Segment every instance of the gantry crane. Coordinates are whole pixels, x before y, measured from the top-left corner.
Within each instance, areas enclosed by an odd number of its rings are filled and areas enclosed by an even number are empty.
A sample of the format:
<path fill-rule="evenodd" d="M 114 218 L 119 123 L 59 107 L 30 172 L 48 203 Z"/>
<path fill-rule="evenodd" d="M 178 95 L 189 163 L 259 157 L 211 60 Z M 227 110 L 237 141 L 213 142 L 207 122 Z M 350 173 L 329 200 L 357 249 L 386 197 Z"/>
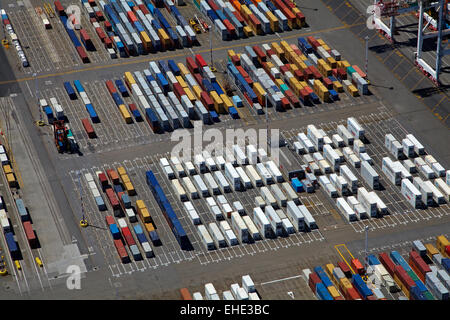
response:
<path fill-rule="evenodd" d="M 417 49 L 415 53 L 415 63 L 436 85 L 440 85 L 439 78 L 441 69 L 442 57 L 450 54 L 450 50 L 443 47 L 442 44 L 443 37 L 450 34 L 450 29 L 445 29 L 449 0 L 374 0 L 373 19 L 373 23 L 378 30 L 386 35 L 389 40 L 394 41 L 395 26 L 395 17 L 401 14 L 417 11 L 419 20 L 417 42 Z M 436 59 L 434 68 L 422 59 L 422 51 L 423 39 L 437 38 Z M 439 14 L 436 20 L 436 31 L 424 33 L 424 29 L 432 22 L 432 18 L 424 12 L 433 9 Z M 382 20 L 383 17 L 390 17 L 390 26 L 387 26 Z M 424 20 L 428 22 L 424 28 Z"/>
<path fill-rule="evenodd" d="M 58 152 L 62 153 L 66 151 L 68 151 L 69 147 L 68 138 L 67 139 L 68 131 L 64 123 L 64 121 L 60 120 L 56 120 L 53 122 L 54 140 L 55 144 L 58 151 Z"/>

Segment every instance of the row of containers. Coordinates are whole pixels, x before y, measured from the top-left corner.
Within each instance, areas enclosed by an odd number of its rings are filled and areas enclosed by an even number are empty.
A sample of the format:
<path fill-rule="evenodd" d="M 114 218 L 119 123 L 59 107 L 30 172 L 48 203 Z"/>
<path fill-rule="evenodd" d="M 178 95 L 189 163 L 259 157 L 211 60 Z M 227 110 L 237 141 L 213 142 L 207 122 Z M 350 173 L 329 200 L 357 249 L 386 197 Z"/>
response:
<path fill-rule="evenodd" d="M 164 0 L 164 8 L 157 8 L 149 0 L 123 1 L 98 1 L 98 6 L 95 1 L 81 0 L 82 6 L 89 17 L 90 22 L 95 30 L 97 36 L 101 41 L 112 58 L 116 58 L 117 54 L 121 57 L 134 56 L 192 46 L 198 44 L 196 34 L 171 0 Z M 89 60 L 85 50 L 92 51 L 96 50 L 87 29 L 83 29 L 79 21 L 75 21 L 71 14 L 66 11 L 59 1 L 54 1 L 55 9 L 65 27 L 67 32 L 83 62 L 88 64 Z M 163 13 L 165 8 L 176 22 L 174 28 L 170 25 Z M 73 29 L 79 30 L 79 37 L 83 45 L 79 41 Z M 68 19 L 72 21 L 73 28 L 68 27 L 67 23 Z"/>
<path fill-rule="evenodd" d="M 302 12 L 298 9 L 293 1 L 285 0 L 249 0 L 239 1 L 233 0 L 229 1 L 217 0 L 193 0 L 194 4 L 205 16 L 209 17 L 216 31 L 223 40 L 228 40 L 247 37 L 255 35 L 271 34 L 277 32 L 289 31 L 295 28 L 300 28 L 306 26 L 306 19 Z"/>
<path fill-rule="evenodd" d="M 242 284 L 234 283 L 230 286 L 230 290 L 226 290 L 222 292 L 222 300 L 261 300 L 257 292 L 253 281 L 249 274 L 242 276 Z M 191 296 L 191 294 L 187 288 L 180 289 L 180 295 L 182 300 L 221 300 L 219 294 L 216 289 L 212 283 L 207 283 L 204 287 L 204 295 L 200 292 L 194 292 Z"/>
<path fill-rule="evenodd" d="M 0 196 L 0 222 L 12 260 L 21 260 L 22 256 L 20 248 L 14 236 L 15 232 L 12 224 L 8 216 L 9 213 L 1 195 Z M 23 201 L 20 197 L 15 197 L 14 202 L 22 224 L 23 231 L 29 244 L 30 248 L 34 249 L 39 247 L 39 242 L 32 224 L 31 217 Z M 19 187 L 14 175 L 14 173 L 6 151 L 4 146 L 0 144 L 0 157 L 2 164 L 3 172 L 8 181 L 9 187 L 15 190 Z"/>
<path fill-rule="evenodd" d="M 27 58 L 21 47 L 20 42 L 16 33 L 15 33 L 8 16 L 5 10 L 1 8 L 0 12 L 2 23 L 7 36 L 9 36 L 9 37 L 17 52 L 19 58 L 23 67 L 28 67 L 29 63 Z"/>
<path fill-rule="evenodd" d="M 110 232 L 119 257 L 123 264 L 131 261 L 131 256 L 135 260 L 142 260 L 144 256 L 149 259 L 155 256 L 151 245 L 158 246 L 162 245 L 161 241 L 157 232 L 155 223 L 151 216 L 147 206 L 143 200 L 137 199 L 133 204 L 132 200 L 137 194 L 135 189 L 124 167 L 118 167 L 117 170 L 113 169 L 106 170 L 106 174 L 101 171 L 95 173 L 100 189 L 90 173 L 85 173 L 85 178 L 91 194 L 95 201 L 98 210 L 103 212 L 108 210 L 103 197 L 100 192 L 101 189 L 112 209 L 114 215 L 106 215 L 105 220 Z"/>
<path fill-rule="evenodd" d="M 261 106 L 271 106 L 280 111 L 304 105 L 308 106 L 325 102 L 333 102 L 339 100 L 339 94 L 346 90 L 353 97 L 363 94 L 369 94 L 367 76 L 357 65 L 351 66 L 348 61 L 342 60 L 339 51 L 330 48 L 323 40 L 311 36 L 306 38 L 298 38 L 298 46 L 284 41 L 258 46 L 245 46 L 245 53 L 237 54 L 232 50 L 228 50 L 228 57 L 227 72 L 232 80 L 243 94 L 246 100 L 260 115 L 263 111 Z"/>
<path fill-rule="evenodd" d="M 325 269 L 320 266 L 315 267 L 313 271 L 304 268 L 303 274 L 308 280 L 309 286 L 319 300 L 387 300 L 381 288 L 385 288 L 390 293 L 403 292 L 407 299 L 414 300 L 449 300 L 450 278 L 448 273 L 450 266 L 448 256 L 449 241 L 443 236 L 438 236 L 436 242 L 440 251 L 431 244 L 423 245 L 419 240 L 413 241 L 413 249 L 409 253 L 408 263 L 398 251 L 392 251 L 388 254 L 383 252 L 377 256 L 371 255 L 367 256 L 368 268 L 364 267 L 358 259 L 352 259 L 350 265 L 346 262 L 338 262 L 337 268 L 332 264 L 326 264 Z"/>

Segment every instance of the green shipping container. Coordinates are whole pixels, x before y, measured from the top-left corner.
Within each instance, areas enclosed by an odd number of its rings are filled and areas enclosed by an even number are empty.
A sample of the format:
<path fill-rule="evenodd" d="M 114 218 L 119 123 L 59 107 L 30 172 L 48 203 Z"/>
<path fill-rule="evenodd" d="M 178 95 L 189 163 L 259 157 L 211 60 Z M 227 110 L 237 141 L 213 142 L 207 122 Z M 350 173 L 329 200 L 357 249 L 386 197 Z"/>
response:
<path fill-rule="evenodd" d="M 283 93 L 288 90 L 289 90 L 289 88 L 286 84 L 282 84 L 280 87 L 280 88 Z"/>
<path fill-rule="evenodd" d="M 435 300 L 431 293 L 428 291 L 427 291 L 423 293 L 424 295 L 427 299 L 428 300 Z"/>
<path fill-rule="evenodd" d="M 406 272 L 409 274 L 408 275 L 412 278 L 413 281 L 420 281 L 420 280 L 416 274 L 411 270 Z"/>
<path fill-rule="evenodd" d="M 351 67 L 347 67 L 347 74 L 350 75 L 350 78 L 352 74 L 356 72 L 356 71 L 353 67 L 349 66 Z"/>

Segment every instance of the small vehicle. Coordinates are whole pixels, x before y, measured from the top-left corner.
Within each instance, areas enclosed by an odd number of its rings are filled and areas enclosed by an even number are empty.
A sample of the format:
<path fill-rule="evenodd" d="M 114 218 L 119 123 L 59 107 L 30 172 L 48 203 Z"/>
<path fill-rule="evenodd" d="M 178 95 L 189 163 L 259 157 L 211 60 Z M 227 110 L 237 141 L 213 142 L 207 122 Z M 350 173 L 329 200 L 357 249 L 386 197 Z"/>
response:
<path fill-rule="evenodd" d="M 21 265 L 19 261 L 18 260 L 14 260 L 15 265 L 18 270 L 21 270 Z"/>
<path fill-rule="evenodd" d="M 37 264 L 39 267 L 43 267 L 43 264 L 40 258 L 38 257 L 36 257 L 35 260 Z"/>

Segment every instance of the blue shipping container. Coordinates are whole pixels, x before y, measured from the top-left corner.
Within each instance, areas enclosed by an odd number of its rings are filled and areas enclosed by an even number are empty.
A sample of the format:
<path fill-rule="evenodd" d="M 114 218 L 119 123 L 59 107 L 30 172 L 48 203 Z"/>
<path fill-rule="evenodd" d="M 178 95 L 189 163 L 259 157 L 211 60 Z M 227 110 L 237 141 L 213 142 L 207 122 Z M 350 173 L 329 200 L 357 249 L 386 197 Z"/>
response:
<path fill-rule="evenodd" d="M 115 79 L 115 83 L 119 91 L 123 97 L 128 97 L 129 95 L 128 91 L 126 87 L 121 79 L 117 79 L 116 81 Z"/>
<path fill-rule="evenodd" d="M 316 293 L 317 297 L 321 300 L 333 300 L 332 296 L 330 294 L 327 289 L 324 285 L 323 283 L 318 283 L 316 286 Z"/>
<path fill-rule="evenodd" d="M 5 235 L 6 242 L 11 256 L 14 260 L 20 257 L 20 252 L 17 244 L 14 238 L 14 236 L 12 232 L 6 232 Z"/>
<path fill-rule="evenodd" d="M 369 265 L 377 265 L 381 264 L 377 257 L 374 255 L 369 255 L 368 257 L 368 261 Z"/>
<path fill-rule="evenodd" d="M 16 206 L 18 211 L 21 218 L 21 221 L 28 221 L 30 217 L 22 199 L 18 198 L 20 199 L 15 199 Z"/>
<path fill-rule="evenodd" d="M 87 106 L 86 104 L 86 109 L 88 112 L 91 119 L 93 123 L 97 123 L 100 122 L 99 118 L 95 110 L 92 105 L 93 104 L 88 104 Z"/>
<path fill-rule="evenodd" d="M 352 277 L 352 283 L 357 291 L 365 298 L 366 298 L 374 293 L 368 288 L 366 284 L 363 280 L 359 274 L 353 274 Z"/>
<path fill-rule="evenodd" d="M 314 268 L 314 270 L 319 277 L 322 281 L 323 284 L 327 287 L 332 286 L 333 284 L 321 266 L 318 266 Z"/>
<path fill-rule="evenodd" d="M 77 96 L 73 88 L 70 83 L 71 82 L 64 82 L 64 87 L 68 95 L 72 100 L 77 99 Z"/>
<path fill-rule="evenodd" d="M 303 185 L 298 178 L 293 178 L 291 182 L 292 186 L 296 192 L 302 192 L 303 190 Z"/>
<path fill-rule="evenodd" d="M 116 224 L 112 224 L 108 226 L 110 227 L 109 228 L 111 233 L 113 237 L 113 239 L 117 239 L 116 240 L 121 238 L 121 234 Z"/>
<path fill-rule="evenodd" d="M 78 93 L 83 92 L 85 92 L 84 88 L 79 80 L 75 80 L 74 83 L 74 85 Z"/>

